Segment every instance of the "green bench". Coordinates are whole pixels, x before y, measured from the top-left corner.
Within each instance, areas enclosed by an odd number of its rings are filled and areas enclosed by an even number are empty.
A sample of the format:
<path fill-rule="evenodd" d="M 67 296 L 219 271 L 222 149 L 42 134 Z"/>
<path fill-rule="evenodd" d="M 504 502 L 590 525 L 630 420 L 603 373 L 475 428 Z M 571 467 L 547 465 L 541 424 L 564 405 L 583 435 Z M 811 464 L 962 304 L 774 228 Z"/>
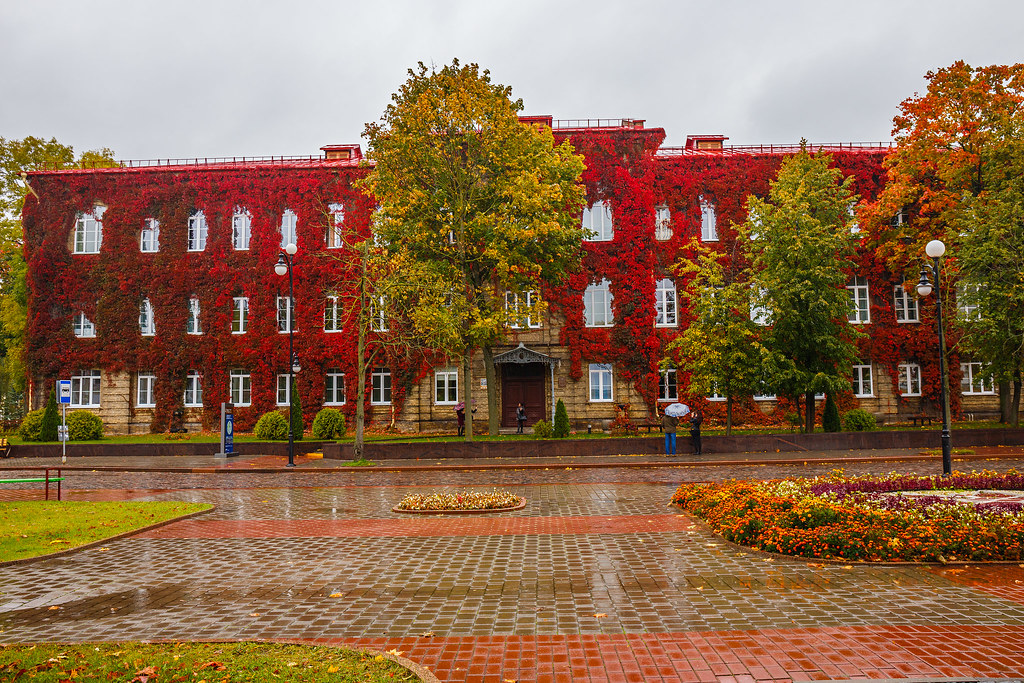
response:
<path fill-rule="evenodd" d="M 0 484 L 40 483 L 46 484 L 44 488 L 45 492 L 44 496 L 45 500 L 49 500 L 50 482 L 56 482 L 57 486 L 57 500 L 61 501 L 61 483 L 64 479 L 60 474 L 60 469 L 57 469 L 57 477 L 51 477 L 47 468 L 44 477 L 30 477 L 16 478 L 0 479 Z"/>

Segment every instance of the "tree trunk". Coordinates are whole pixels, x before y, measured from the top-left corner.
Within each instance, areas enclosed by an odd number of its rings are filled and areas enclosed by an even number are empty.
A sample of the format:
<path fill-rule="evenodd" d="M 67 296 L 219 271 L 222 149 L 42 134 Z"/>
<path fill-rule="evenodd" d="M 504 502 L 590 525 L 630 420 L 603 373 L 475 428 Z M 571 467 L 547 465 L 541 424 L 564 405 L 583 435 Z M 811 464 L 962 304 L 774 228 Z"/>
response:
<path fill-rule="evenodd" d="M 1012 413 L 1012 419 L 1010 424 L 1014 427 L 1019 427 L 1020 403 L 1022 388 L 1022 382 L 1019 378 L 1013 382 L 1013 396 L 1011 405 Z"/>
<path fill-rule="evenodd" d="M 467 349 L 463 358 L 464 413 L 465 415 L 465 430 L 464 435 L 465 441 L 470 442 L 473 440 L 473 410 L 471 397 L 472 395 L 472 374 L 471 349 Z"/>
<path fill-rule="evenodd" d="M 1012 405 L 1011 382 L 1007 381 L 999 381 L 998 388 L 1000 408 L 1000 423 L 1009 424 L 1013 422 L 1014 413 L 1012 409 Z"/>
<path fill-rule="evenodd" d="M 488 435 L 495 436 L 499 434 L 500 422 L 500 416 L 498 403 L 496 395 L 496 371 L 493 360 L 494 355 L 492 347 L 486 343 L 482 348 L 485 371 L 486 383 L 487 383 L 486 392 L 488 407 Z"/>
<path fill-rule="evenodd" d="M 805 393 L 805 433 L 814 433 L 815 423 L 815 396 L 814 391 L 809 391 Z"/>
<path fill-rule="evenodd" d="M 359 460 L 363 458 L 365 417 L 365 384 L 366 372 L 365 345 L 365 331 L 360 324 L 358 333 L 356 362 L 357 370 L 357 383 L 355 425 L 354 459 Z"/>
<path fill-rule="evenodd" d="M 727 411 L 726 422 L 726 429 L 725 436 L 731 436 L 732 421 L 733 411 L 733 399 L 731 395 L 726 398 Z"/>

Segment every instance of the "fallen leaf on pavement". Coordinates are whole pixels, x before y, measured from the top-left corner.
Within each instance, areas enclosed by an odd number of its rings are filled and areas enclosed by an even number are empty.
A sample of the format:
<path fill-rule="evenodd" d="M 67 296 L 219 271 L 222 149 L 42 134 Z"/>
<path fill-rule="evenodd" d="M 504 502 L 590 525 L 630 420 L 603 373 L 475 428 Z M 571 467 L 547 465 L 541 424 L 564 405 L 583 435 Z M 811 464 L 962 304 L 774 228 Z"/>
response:
<path fill-rule="evenodd" d="M 210 661 L 199 666 L 198 669 L 211 668 L 217 671 L 224 671 L 227 667 L 221 663 L 216 661 Z"/>
<path fill-rule="evenodd" d="M 339 598 L 343 597 L 343 594 L 339 592 L 336 592 L 329 595 L 330 598 Z"/>
<path fill-rule="evenodd" d="M 404 654 L 402 651 L 398 651 L 397 649 L 387 650 L 386 653 L 395 656 L 400 656 Z"/>
<path fill-rule="evenodd" d="M 595 613 L 593 616 L 596 618 L 603 618 L 609 616 L 605 613 Z"/>
<path fill-rule="evenodd" d="M 436 634 L 432 631 L 427 631 L 420 634 L 420 637 L 432 637 Z"/>
<path fill-rule="evenodd" d="M 57 605 L 47 608 L 50 610 L 59 610 L 62 608 L 59 606 L 55 606 Z"/>

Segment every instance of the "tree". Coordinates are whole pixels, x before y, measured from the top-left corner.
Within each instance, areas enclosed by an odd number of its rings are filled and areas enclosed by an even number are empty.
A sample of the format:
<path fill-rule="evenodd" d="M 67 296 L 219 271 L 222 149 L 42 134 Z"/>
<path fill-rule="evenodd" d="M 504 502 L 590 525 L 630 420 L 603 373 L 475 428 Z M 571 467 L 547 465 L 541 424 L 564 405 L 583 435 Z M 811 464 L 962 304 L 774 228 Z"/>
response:
<path fill-rule="evenodd" d="M 21 215 L 26 193 L 31 190 L 22 174 L 29 171 L 46 168 L 97 167 L 114 165 L 113 152 L 106 148 L 85 152 L 76 158 L 72 147 L 58 142 L 54 139 L 47 140 L 30 136 L 20 140 L 10 140 L 0 137 L 0 411 L 5 418 L 21 416 L 15 406 L 21 404 L 25 383 L 25 373 L 22 361 L 25 322 L 27 317 L 26 266 L 22 249 Z"/>
<path fill-rule="evenodd" d="M 55 396 L 55 392 L 51 391 L 44 410 L 41 429 L 41 441 L 56 441 L 58 438 L 58 429 L 60 421 Z"/>
<path fill-rule="evenodd" d="M 927 91 L 904 100 L 894 121 L 895 151 L 885 160 L 890 180 L 875 202 L 867 206 L 863 214 L 877 252 L 886 257 L 893 271 L 911 269 L 920 260 L 925 242 L 939 237 L 947 244 L 947 283 L 959 280 L 980 288 L 979 320 L 964 323 L 961 347 L 989 365 L 990 374 L 999 382 L 1003 422 L 1019 420 L 1021 348 L 1024 342 L 1019 323 L 1024 301 L 1024 269 L 1012 250 L 1020 254 L 1019 206 L 1024 196 L 1020 175 L 1024 167 L 1020 140 L 1024 127 L 1024 64 L 972 67 L 962 61 L 926 75 Z M 890 221 L 892 215 L 911 209 L 909 221 Z M 1016 398 L 1008 402 L 1011 381 Z"/>
<path fill-rule="evenodd" d="M 557 402 L 555 412 L 553 434 L 556 438 L 565 438 L 569 436 L 570 428 L 570 423 L 566 407 L 561 398 Z"/>
<path fill-rule="evenodd" d="M 755 303 L 769 312 L 770 324 L 765 344 L 788 362 L 774 370 L 773 384 L 778 392 L 805 401 L 805 431 L 814 432 L 815 394 L 849 390 L 848 372 L 858 354 L 855 340 L 863 335 L 848 323 L 851 300 L 846 287 L 854 267 L 855 241 L 848 226 L 850 207 L 856 199 L 851 193 L 852 177 L 843 179 L 840 170 L 830 167 L 831 156 L 822 152 L 812 156 L 804 150 L 783 162 L 766 200 L 752 196 L 748 202 L 749 218 L 738 230 L 744 239 L 742 246 L 750 266 Z"/>
<path fill-rule="evenodd" d="M 499 424 L 493 350 L 524 311 L 506 309 L 506 292 L 540 291 L 540 283 L 555 284 L 580 263 L 583 229 L 578 217 L 585 198 L 579 181 L 584 163 L 568 143 L 555 146 L 550 128 L 524 125 L 517 118 L 523 102 L 510 100 L 512 89 L 492 82 L 488 71 L 454 61 L 438 71 L 419 64 L 389 103 L 380 123 L 367 124 L 365 134 L 374 168 L 361 184 L 380 206 L 374 235 L 390 258 L 419 266 L 427 275 L 428 290 L 407 292 L 411 320 L 435 348 L 452 357 L 462 357 L 464 399 L 470 399 L 473 349 L 482 349 L 487 382 L 489 432 L 496 433 Z M 472 420 L 467 420 L 466 439 L 472 440 Z"/>
<path fill-rule="evenodd" d="M 837 432 L 841 431 L 841 422 L 837 404 L 833 393 L 827 393 L 825 403 L 823 410 L 822 424 L 824 432 Z"/>

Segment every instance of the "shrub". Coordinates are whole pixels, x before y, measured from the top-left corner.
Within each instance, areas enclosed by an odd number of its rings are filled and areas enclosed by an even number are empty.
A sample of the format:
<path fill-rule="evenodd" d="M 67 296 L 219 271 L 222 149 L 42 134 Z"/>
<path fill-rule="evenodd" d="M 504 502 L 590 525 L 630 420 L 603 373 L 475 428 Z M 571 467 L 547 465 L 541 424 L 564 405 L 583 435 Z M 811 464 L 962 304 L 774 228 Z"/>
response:
<path fill-rule="evenodd" d="M 55 393 L 51 392 L 44 411 L 41 424 L 40 441 L 56 441 L 58 438 L 58 427 L 60 422 L 56 402 Z"/>
<path fill-rule="evenodd" d="M 553 436 L 557 438 L 565 438 L 569 435 L 570 425 L 566 407 L 561 399 L 559 399 L 556 406 L 553 432 Z"/>
<path fill-rule="evenodd" d="M 863 409 L 852 409 L 844 414 L 843 419 L 843 425 L 847 431 L 870 431 L 876 428 L 876 421 L 875 416 Z"/>
<path fill-rule="evenodd" d="M 18 428 L 18 433 L 19 437 L 26 441 L 42 441 L 41 433 L 44 413 L 43 409 L 28 412 Z"/>
<path fill-rule="evenodd" d="M 325 440 L 343 436 L 346 431 L 345 417 L 339 410 L 332 408 L 324 408 L 317 413 L 312 426 L 313 437 L 317 439 L 321 439 Z"/>
<path fill-rule="evenodd" d="M 259 439 L 268 440 L 283 440 L 287 439 L 288 433 L 288 423 L 283 414 L 277 411 L 271 411 L 261 416 L 256 423 L 254 430 L 254 436 Z"/>
<path fill-rule="evenodd" d="M 301 402 L 301 398 L 297 389 L 297 385 L 296 380 L 292 379 L 290 390 L 290 402 L 289 419 L 294 441 L 302 440 L 304 432 L 304 423 Z"/>
<path fill-rule="evenodd" d="M 103 438 L 103 422 L 99 417 L 87 410 L 77 410 L 67 414 L 68 437 L 69 441 L 82 441 L 97 440 Z"/>
<path fill-rule="evenodd" d="M 534 438 L 542 439 L 543 438 L 551 438 L 553 433 L 553 429 L 549 421 L 542 420 L 533 425 L 533 434 Z"/>
<path fill-rule="evenodd" d="M 832 393 L 827 393 L 822 418 L 823 430 L 826 432 L 837 432 L 841 431 L 840 418 L 837 405 Z"/>

